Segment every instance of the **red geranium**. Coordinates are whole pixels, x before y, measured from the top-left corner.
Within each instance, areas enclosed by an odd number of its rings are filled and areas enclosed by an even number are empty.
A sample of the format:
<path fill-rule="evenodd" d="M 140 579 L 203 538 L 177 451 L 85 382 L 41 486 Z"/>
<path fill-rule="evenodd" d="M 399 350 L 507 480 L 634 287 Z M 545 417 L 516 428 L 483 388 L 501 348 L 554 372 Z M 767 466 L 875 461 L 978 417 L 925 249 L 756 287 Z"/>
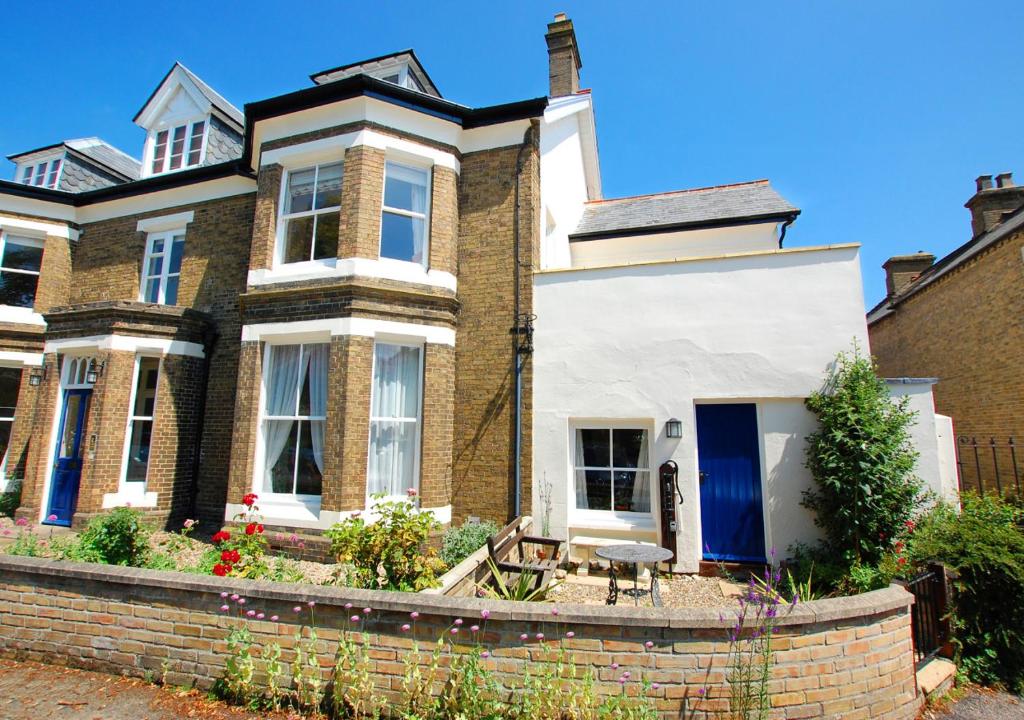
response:
<path fill-rule="evenodd" d="M 223 551 L 221 555 L 221 560 L 226 563 L 237 563 L 240 559 L 240 555 L 238 551 L 233 549 Z"/>
<path fill-rule="evenodd" d="M 222 530 L 214 534 L 212 537 L 213 542 L 218 543 L 224 542 L 230 539 L 230 532 Z"/>
<path fill-rule="evenodd" d="M 222 577 L 227 575 L 231 570 L 231 565 L 218 563 L 214 565 L 213 569 L 213 573 L 218 576 Z"/>
<path fill-rule="evenodd" d="M 242 501 L 245 506 L 252 507 L 258 498 L 258 496 L 254 493 L 249 493 L 244 496 Z"/>
<path fill-rule="evenodd" d="M 252 522 L 247 525 L 245 529 L 246 535 L 252 535 L 264 532 L 264 528 L 262 525 L 255 522 Z"/>

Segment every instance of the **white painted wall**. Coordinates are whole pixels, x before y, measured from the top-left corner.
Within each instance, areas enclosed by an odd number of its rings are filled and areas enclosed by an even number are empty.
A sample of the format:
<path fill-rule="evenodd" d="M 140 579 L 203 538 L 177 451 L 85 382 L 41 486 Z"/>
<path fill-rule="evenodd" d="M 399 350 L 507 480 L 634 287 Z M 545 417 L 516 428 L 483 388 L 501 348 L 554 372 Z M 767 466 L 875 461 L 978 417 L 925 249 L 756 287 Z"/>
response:
<path fill-rule="evenodd" d="M 534 478 L 537 483 L 549 482 L 552 490 L 552 533 L 566 539 L 571 521 L 569 429 L 571 419 L 631 419 L 651 427 L 652 468 L 671 458 L 678 462 L 683 503 L 677 509 L 679 570 L 696 571 L 701 553 L 694 402 L 729 399 L 759 403 L 764 480 L 773 499 L 768 503 L 767 544 L 783 549 L 796 539 L 812 539 L 813 526 L 798 502 L 799 492 L 809 481 L 803 463 L 803 439 L 813 422 L 802 406 L 803 398 L 821 385 L 826 369 L 838 351 L 848 349 L 853 339 L 867 343 L 857 245 L 772 251 L 732 257 L 596 269 L 543 272 L 535 275 L 536 330 L 534 364 Z M 682 440 L 666 439 L 663 426 L 671 416 L 683 420 Z M 534 517 L 543 517 L 539 491 L 534 493 Z M 656 491 L 651 505 L 659 507 Z M 617 527 L 612 517 L 607 531 Z"/>
<path fill-rule="evenodd" d="M 570 246 L 572 267 L 587 267 L 613 264 L 701 257 L 774 250 L 778 248 L 777 223 L 771 222 L 729 227 L 712 228 L 572 242 Z"/>
<path fill-rule="evenodd" d="M 915 467 L 915 473 L 924 483 L 926 490 L 932 492 L 937 498 L 950 502 L 958 502 L 958 485 L 956 473 L 955 444 L 950 417 L 936 415 L 933 397 L 934 380 L 908 378 L 886 379 L 893 398 L 909 397 L 909 410 L 917 412 L 916 421 L 911 430 L 911 439 L 919 454 Z"/>

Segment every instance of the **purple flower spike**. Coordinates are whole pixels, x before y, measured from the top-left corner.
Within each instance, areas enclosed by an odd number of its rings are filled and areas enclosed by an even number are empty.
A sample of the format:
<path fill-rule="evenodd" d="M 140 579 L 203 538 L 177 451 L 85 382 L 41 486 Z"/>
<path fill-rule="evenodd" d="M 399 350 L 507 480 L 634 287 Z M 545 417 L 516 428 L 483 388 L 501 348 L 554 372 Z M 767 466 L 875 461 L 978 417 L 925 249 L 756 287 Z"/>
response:
<path fill-rule="evenodd" d="M 706 690 L 705 688 L 702 688 L 698 689 L 697 694 L 702 697 L 706 694 Z"/>

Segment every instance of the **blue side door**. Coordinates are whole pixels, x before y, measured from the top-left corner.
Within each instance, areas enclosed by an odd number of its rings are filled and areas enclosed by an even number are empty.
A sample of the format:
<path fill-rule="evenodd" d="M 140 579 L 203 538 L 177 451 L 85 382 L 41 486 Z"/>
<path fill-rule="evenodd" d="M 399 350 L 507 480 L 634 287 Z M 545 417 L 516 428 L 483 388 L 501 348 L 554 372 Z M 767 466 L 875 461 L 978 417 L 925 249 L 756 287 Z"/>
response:
<path fill-rule="evenodd" d="M 56 520 L 47 520 L 48 524 L 70 526 L 76 508 L 81 477 L 84 432 L 92 391 L 88 389 L 72 389 L 65 392 L 56 451 L 47 518 L 56 516 Z"/>
<path fill-rule="evenodd" d="M 696 406 L 696 417 L 702 529 L 702 546 L 705 559 L 734 562 L 762 562 L 766 561 L 762 499 L 762 492 L 756 406 L 752 404 L 709 404 Z"/>

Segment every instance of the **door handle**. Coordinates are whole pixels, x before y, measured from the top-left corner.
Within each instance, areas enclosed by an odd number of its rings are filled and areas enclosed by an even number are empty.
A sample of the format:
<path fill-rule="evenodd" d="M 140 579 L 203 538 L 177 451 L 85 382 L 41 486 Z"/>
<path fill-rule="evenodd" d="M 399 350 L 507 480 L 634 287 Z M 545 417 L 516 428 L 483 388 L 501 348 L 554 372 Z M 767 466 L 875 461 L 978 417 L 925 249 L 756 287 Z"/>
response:
<path fill-rule="evenodd" d="M 708 473 L 704 472 L 705 471 L 700 471 L 699 474 L 699 482 L 703 484 L 708 477 Z"/>

